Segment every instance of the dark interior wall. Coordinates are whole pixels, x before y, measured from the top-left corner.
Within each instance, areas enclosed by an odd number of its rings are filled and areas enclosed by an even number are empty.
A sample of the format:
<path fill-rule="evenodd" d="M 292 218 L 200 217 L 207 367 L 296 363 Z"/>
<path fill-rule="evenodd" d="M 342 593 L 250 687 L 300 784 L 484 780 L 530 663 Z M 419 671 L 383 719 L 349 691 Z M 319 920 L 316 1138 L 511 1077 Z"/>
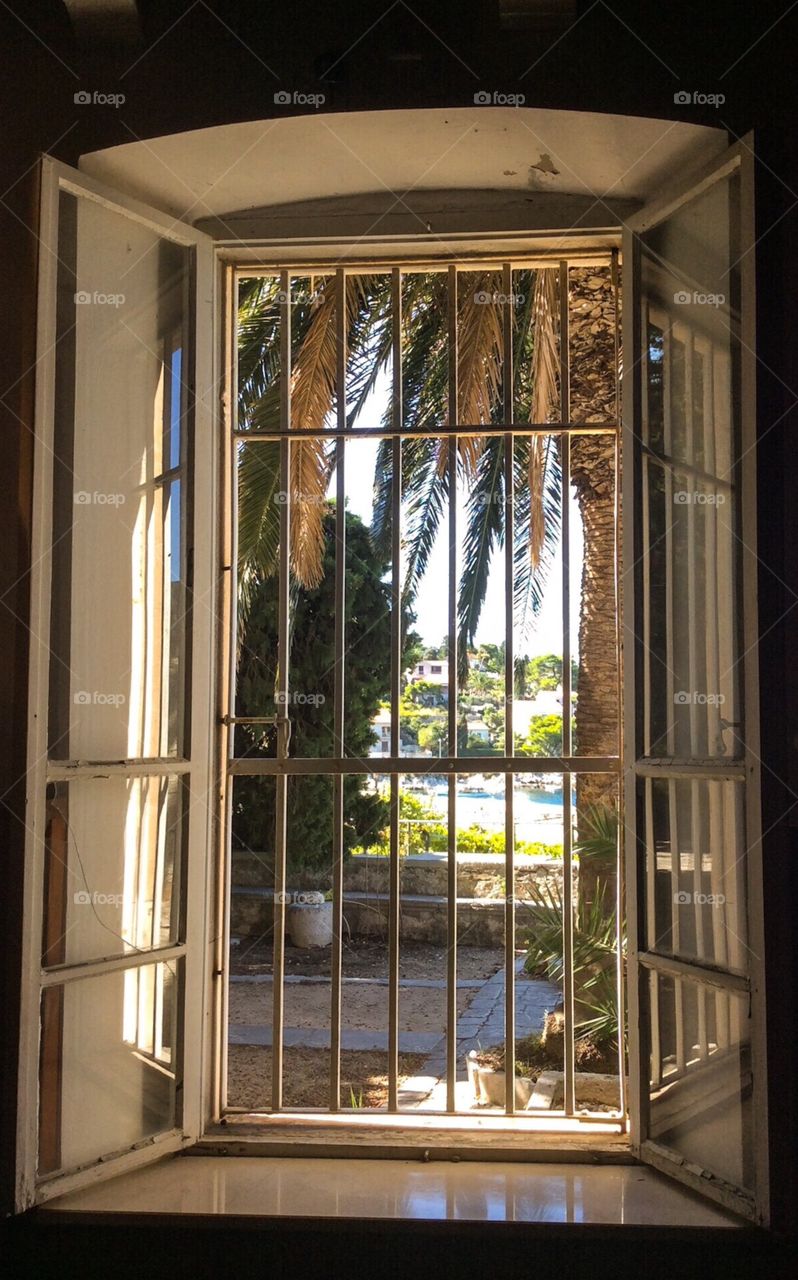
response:
<path fill-rule="evenodd" d="M 499 25 L 498 0 L 412 4 L 317 2 L 142 0 L 139 44 L 108 47 L 96 35 L 79 43 L 60 0 L 0 5 L 3 145 L 0 149 L 0 276 L 3 334 L 0 344 L 0 680 L 3 894 L 3 974 L 6 1014 L 0 1117 L 5 1173 L 13 1150 L 15 1046 L 24 808 L 27 580 L 31 514 L 32 399 L 35 384 L 36 160 L 45 150 L 72 164 L 84 151 L 183 130 L 278 114 L 273 94 L 282 89 L 325 94 L 324 111 L 471 105 L 479 89 L 525 94 L 526 105 L 635 114 L 721 125 L 734 136 L 757 131 L 758 169 L 760 587 L 762 626 L 763 781 L 771 1044 L 774 1187 L 779 1220 L 784 1222 L 798 1200 L 795 1161 L 797 1043 L 795 1002 L 798 815 L 798 530 L 794 529 L 798 450 L 790 447 L 796 398 L 798 168 L 792 106 L 798 15 L 784 0 L 752 6 L 709 3 L 578 2 L 576 23 L 566 31 L 505 30 Z M 121 107 L 76 104 L 73 95 L 82 90 L 125 95 Z M 722 106 L 674 105 L 679 90 L 726 95 Z"/>

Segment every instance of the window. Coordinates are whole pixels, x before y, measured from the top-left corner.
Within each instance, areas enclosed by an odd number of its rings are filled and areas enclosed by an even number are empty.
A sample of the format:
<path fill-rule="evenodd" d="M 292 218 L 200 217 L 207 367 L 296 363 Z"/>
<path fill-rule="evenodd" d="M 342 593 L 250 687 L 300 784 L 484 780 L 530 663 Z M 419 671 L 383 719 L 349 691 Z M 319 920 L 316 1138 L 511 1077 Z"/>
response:
<path fill-rule="evenodd" d="M 231 1113 L 299 1110 L 476 1113 L 487 1104 L 473 1080 L 472 1056 L 488 1049 L 511 1065 L 502 1078 L 502 1111 L 529 1129 L 537 1113 L 625 1122 L 618 1035 L 620 962 L 617 859 L 619 692 L 617 612 L 618 271 L 615 255 L 600 259 L 391 269 L 238 274 L 238 413 L 231 440 L 232 517 L 239 554 L 235 635 L 229 641 L 238 676 L 228 715 L 233 950 L 226 1096 Z M 560 688 L 569 712 L 514 719 L 526 681 Z M 362 759 L 381 703 L 386 709 L 387 760 Z M 309 917 L 327 918 L 323 963 L 301 946 Z M 446 865 L 424 896 L 415 863 L 435 850 Z M 411 647 L 443 640 L 448 661 L 425 658 L 406 679 Z M 473 971 L 475 946 L 485 972 L 465 990 L 460 973 Z M 561 1101 L 532 1086 L 545 1069 Z M 576 1064 L 605 1067 L 601 1089 Z M 430 987 L 426 1005 L 412 1012 L 419 979 Z M 382 986 L 359 1010 L 363 981 Z M 551 978 L 564 972 L 562 1011 Z M 500 1072 L 479 1067 L 494 1093 Z M 480 855 L 485 883 L 469 887 Z M 541 1047 L 546 1000 L 553 1022 Z M 515 1072 L 519 1054 L 535 1065 Z M 552 672 L 539 671 L 547 648 Z"/>
<path fill-rule="evenodd" d="M 517 930 L 533 899 L 521 873 L 524 805 L 560 810 L 560 872 L 531 934 L 560 937 L 560 958 L 546 973 L 562 988 L 562 1101 L 552 1092 L 562 1122 L 625 1125 L 639 1156 L 752 1216 L 766 1216 L 762 980 L 752 574 L 751 286 L 743 239 L 751 216 L 750 167 L 739 147 L 678 192 L 643 210 L 623 249 L 551 258 L 551 243 L 491 252 L 486 236 L 468 261 L 423 261 L 412 253 L 341 267 L 298 252 L 290 268 L 247 246 L 216 248 L 208 237 L 47 161 L 43 197 L 41 286 L 30 714 L 30 805 L 19 1203 L 31 1204 L 98 1164 L 121 1169 L 210 1134 L 234 1075 L 223 1048 L 229 1024 L 255 1029 L 268 1066 L 239 1107 L 268 1123 L 315 1105 L 353 1122 L 382 1104 L 406 1126 L 423 1107 L 474 1123 L 462 1043 L 477 1021 L 462 973 L 467 929 L 485 928 L 501 949 L 490 1043 L 511 1048 L 497 1104 L 526 1141 L 545 1108 L 519 1091 L 520 959 L 535 946 Z M 343 920 L 378 917 L 387 969 L 368 984 L 381 1010 L 382 1097 L 367 1095 L 343 1063 L 352 1024 Z M 616 1028 L 628 1025 L 628 1085 L 620 1068 L 609 1103 L 585 1103 L 577 1050 L 588 985 L 610 984 Z M 234 905 L 274 917 L 273 974 L 257 974 L 268 1019 L 233 1017 L 244 984 L 228 984 L 228 921 Z M 426 895 L 443 920 L 442 966 L 434 978 L 402 976 L 403 932 Z M 329 974 L 291 973 L 285 927 L 314 928 L 332 922 Z M 326 1095 L 293 1099 L 295 1030 L 321 1031 Z M 528 653 L 519 600 L 542 617 L 549 590 L 560 632 L 551 653 Z M 220 457 L 212 324 L 225 330 L 228 450 Z M 605 925 L 607 963 L 578 978 L 587 905 Z M 503 868 L 477 906 L 467 840 L 487 842 Z M 235 835 L 245 815 L 275 836 L 271 850 L 238 840 L 239 859 L 219 858 L 218 830 Z M 300 978 L 324 976 L 328 1025 L 301 1025 Z M 443 1004 L 441 1037 L 407 1046 L 419 1006 Z M 412 618 L 439 530 L 446 549 L 432 599 Z M 620 267 L 624 274 L 625 424 L 618 405 Z M 619 598 L 624 606 L 624 734 L 619 743 Z M 623 783 L 625 858 L 619 875 L 612 852 Z M 441 891 L 415 893 L 408 875 L 441 875 Z M 495 825 L 461 820 L 479 804 L 501 814 Z M 598 810 L 608 820 L 592 841 L 583 819 Z M 482 529 L 492 555 L 473 558 L 473 531 Z M 258 880 L 262 854 L 271 854 L 271 889 Z M 435 808 L 423 792 L 430 775 L 441 778 Z M 345 882 L 355 859 L 369 882 Z M 379 515 L 382 543 L 362 533 Z M 443 633 L 422 633 L 438 608 Z M 590 360 L 578 335 L 597 336 Z M 313 355 L 327 374 L 307 379 Z M 587 863 L 603 840 L 605 865 Z M 362 492 L 377 469 L 375 499 Z"/>

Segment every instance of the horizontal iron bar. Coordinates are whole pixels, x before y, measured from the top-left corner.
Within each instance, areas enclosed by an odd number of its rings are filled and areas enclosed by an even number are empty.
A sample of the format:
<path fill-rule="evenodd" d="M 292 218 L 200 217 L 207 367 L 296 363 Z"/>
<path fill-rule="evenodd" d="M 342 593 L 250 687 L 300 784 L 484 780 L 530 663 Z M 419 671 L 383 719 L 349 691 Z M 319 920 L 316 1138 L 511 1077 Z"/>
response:
<path fill-rule="evenodd" d="M 641 966 L 652 971 L 727 990 L 748 993 L 750 989 L 750 978 L 744 975 L 735 974 L 704 961 L 693 960 L 689 962 L 674 956 L 651 951 L 638 953 L 638 960 Z"/>
<path fill-rule="evenodd" d="M 366 427 L 330 428 L 291 428 L 291 437 L 331 439 L 436 438 L 451 436 L 503 436 L 510 433 L 521 438 L 534 434 L 559 435 L 619 435 L 619 426 L 616 422 L 596 423 L 567 423 L 477 424 L 441 424 L 434 429 L 423 430 L 402 428 Z M 276 441 L 284 437 L 285 433 L 278 430 L 268 431 L 256 431 L 239 428 L 232 433 L 238 439 L 249 441 Z"/>
<path fill-rule="evenodd" d="M 716 759 L 673 758 L 663 758 L 639 759 L 634 766 L 634 771 L 640 777 L 663 778 L 692 778 L 698 780 L 702 778 L 726 780 L 744 782 L 746 777 L 746 767 L 744 761 L 736 760 L 723 761 Z"/>
<path fill-rule="evenodd" d="M 230 715 L 226 715 L 220 718 L 220 723 L 225 725 L 244 724 L 261 724 L 274 725 L 279 721 L 276 715 L 261 717 L 238 717 Z"/>
<path fill-rule="evenodd" d="M 42 970 L 41 979 L 42 989 L 82 979 L 102 976 L 109 973 L 143 967 L 147 965 L 166 962 L 182 958 L 186 953 L 186 944 L 179 944 L 158 949 L 133 951 L 120 956 L 94 960 Z"/>
<path fill-rule="evenodd" d="M 234 758 L 229 762 L 228 773 L 240 776 L 270 775 L 355 774 L 389 775 L 393 773 L 420 775 L 460 774 L 464 775 L 552 773 L 621 773 L 620 757 L 570 756 L 566 758 L 544 757 L 451 757 L 429 758 L 384 756 L 364 759 L 332 757 L 327 759 L 311 758 Z"/>

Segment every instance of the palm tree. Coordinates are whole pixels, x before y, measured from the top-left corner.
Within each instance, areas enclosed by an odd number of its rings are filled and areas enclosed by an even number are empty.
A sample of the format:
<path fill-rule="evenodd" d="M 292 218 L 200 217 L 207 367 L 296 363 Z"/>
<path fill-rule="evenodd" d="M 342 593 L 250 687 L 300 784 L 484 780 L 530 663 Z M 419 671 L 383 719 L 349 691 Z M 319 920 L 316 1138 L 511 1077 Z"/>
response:
<path fill-rule="evenodd" d="M 615 509 L 614 442 L 607 436 L 574 436 L 571 445 L 571 474 L 584 532 L 579 633 L 579 666 L 576 744 L 581 755 L 612 756 L 619 750 L 619 705 L 616 625 L 622 602 L 611 589 L 616 577 L 616 540 L 622 535 Z M 621 352 L 616 351 L 615 304 L 609 269 L 579 268 L 570 271 L 569 290 L 570 368 L 570 418 L 576 422 L 616 420 L 616 372 Z M 584 908 L 600 893 L 614 897 L 615 854 L 586 846 L 580 858 L 580 899 Z M 617 808 L 617 782 L 606 775 L 579 775 L 577 782 L 577 811 L 580 816 Z"/>
<path fill-rule="evenodd" d="M 447 277 L 439 271 L 408 273 L 403 278 L 403 424 L 402 475 L 406 604 L 412 604 L 447 509 L 451 440 L 434 432 L 448 415 Z M 604 436 L 583 436 L 571 440 L 571 476 L 585 532 L 579 631 L 580 664 L 575 746 L 580 754 L 611 755 L 617 751 L 616 601 L 607 585 L 615 580 L 615 530 L 613 444 Z M 292 370 L 291 569 L 298 587 L 318 585 L 323 545 L 321 518 L 333 461 L 332 440 L 301 440 L 302 428 L 324 426 L 334 406 L 336 370 L 334 277 L 294 280 L 292 302 Z M 561 486 L 558 446 L 553 435 L 516 436 L 514 449 L 516 645 L 522 649 L 537 612 L 560 534 Z M 504 438 L 500 435 L 458 438 L 458 484 L 467 493 L 458 610 L 460 677 L 464 678 L 486 592 L 492 556 L 504 543 Z M 608 268 L 584 268 L 569 272 L 570 420 L 605 421 L 615 419 L 616 353 L 613 291 Z M 514 398 L 516 422 L 556 422 L 559 412 L 556 268 L 514 273 Z M 501 421 L 502 336 L 500 307 L 493 299 L 501 284 L 498 272 L 460 272 L 458 294 L 458 404 L 460 422 L 483 426 Z M 239 418 L 243 426 L 275 430 L 279 423 L 280 381 L 278 279 L 265 278 L 244 282 L 239 301 Z M 348 423 L 355 423 L 392 353 L 391 276 L 380 273 L 347 278 L 346 307 Z M 279 531 L 279 446 L 261 443 L 255 448 L 242 447 L 239 459 L 239 542 L 242 610 L 252 582 L 275 571 Z M 372 536 L 383 553 L 391 547 L 391 444 L 383 439 L 376 455 Z M 615 802 L 613 781 L 581 775 L 577 788 L 577 813 Z M 583 867 L 584 889 L 609 869 Z M 390 405 L 381 425 L 392 426 Z"/>
<path fill-rule="evenodd" d="M 448 505 L 450 439 L 421 434 L 448 420 L 447 282 L 445 272 L 421 272 L 403 277 L 403 427 L 410 432 L 402 449 L 402 487 L 406 568 L 403 587 L 406 603 L 415 596 Z M 296 584 L 310 588 L 318 584 L 322 541 L 320 521 L 332 467 L 332 440 L 301 440 L 302 428 L 322 428 L 334 405 L 336 368 L 334 278 L 295 280 L 292 301 L 292 382 L 291 567 Z M 517 437 L 514 448 L 515 548 L 515 603 L 517 635 L 526 636 L 539 609 L 547 574 L 558 543 L 561 495 L 558 451 L 552 436 Z M 458 595 L 460 677 L 464 678 L 487 587 L 491 558 L 504 539 L 504 439 L 500 436 L 458 438 L 458 484 L 467 495 L 461 578 Z M 496 272 L 463 273 L 458 300 L 458 400 L 460 421 L 479 426 L 501 421 L 502 331 Z M 557 413 L 556 271 L 516 272 L 514 387 L 517 421 L 550 421 Z M 280 389 L 278 279 L 262 278 L 244 283 L 239 302 L 239 421 L 251 429 L 275 430 L 279 423 Z M 263 442 L 253 449 L 242 445 L 239 456 L 239 549 L 242 609 L 246 609 L 252 582 L 275 571 L 279 533 L 279 448 Z M 378 274 L 349 277 L 346 294 L 348 422 L 355 422 L 392 353 L 391 277 Z M 391 542 L 391 442 L 382 440 L 377 454 L 372 534 L 379 549 L 387 551 Z M 386 408 L 383 426 L 391 427 L 391 407 Z"/>

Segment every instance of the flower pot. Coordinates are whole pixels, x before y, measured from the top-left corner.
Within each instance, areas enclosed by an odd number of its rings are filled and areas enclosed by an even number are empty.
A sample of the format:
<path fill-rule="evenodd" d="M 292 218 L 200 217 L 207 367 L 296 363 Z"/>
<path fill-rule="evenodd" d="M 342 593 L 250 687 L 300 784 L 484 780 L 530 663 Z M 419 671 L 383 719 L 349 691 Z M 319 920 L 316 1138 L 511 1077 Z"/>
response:
<path fill-rule="evenodd" d="M 503 1071 L 479 1065 L 476 1052 L 472 1050 L 467 1059 L 468 1078 L 474 1092 L 477 1104 L 483 1106 L 504 1106 L 506 1097 L 506 1075 Z M 526 1109 L 533 1091 L 533 1083 L 531 1079 L 521 1076 L 515 1076 L 515 1105 L 517 1109 Z"/>
<path fill-rule="evenodd" d="M 325 947 L 331 945 L 333 934 L 333 923 L 332 902 L 325 901 L 323 893 L 311 892 L 296 894 L 294 901 L 287 906 L 287 928 L 292 944 L 301 949 Z"/>

